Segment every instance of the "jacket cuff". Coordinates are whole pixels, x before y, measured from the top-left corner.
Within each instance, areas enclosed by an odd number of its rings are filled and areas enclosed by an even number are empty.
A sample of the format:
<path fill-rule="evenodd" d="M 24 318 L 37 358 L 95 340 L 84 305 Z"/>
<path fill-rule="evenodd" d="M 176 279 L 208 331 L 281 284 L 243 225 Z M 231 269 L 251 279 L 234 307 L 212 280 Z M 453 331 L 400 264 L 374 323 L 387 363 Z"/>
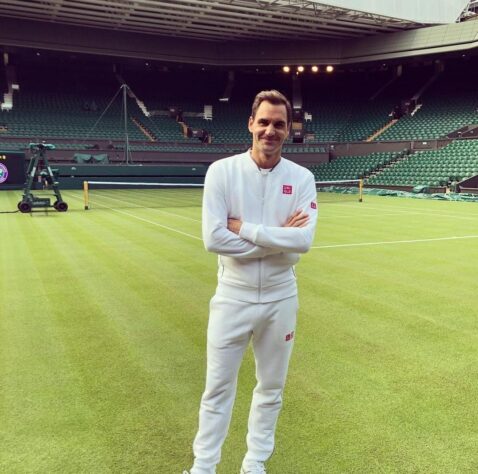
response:
<path fill-rule="evenodd" d="M 239 236 L 244 239 L 254 243 L 257 236 L 258 225 L 246 222 L 243 222 L 240 229 Z"/>

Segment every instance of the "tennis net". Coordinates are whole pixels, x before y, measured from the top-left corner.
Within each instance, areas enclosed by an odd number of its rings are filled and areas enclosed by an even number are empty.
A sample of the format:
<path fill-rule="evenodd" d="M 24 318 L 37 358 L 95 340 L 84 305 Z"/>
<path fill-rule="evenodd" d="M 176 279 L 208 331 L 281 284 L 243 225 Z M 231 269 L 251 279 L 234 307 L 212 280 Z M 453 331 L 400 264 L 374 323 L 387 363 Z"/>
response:
<path fill-rule="evenodd" d="M 84 209 L 119 208 L 159 208 L 202 207 L 203 184 L 195 183 L 165 183 L 143 182 L 101 181 L 89 180 L 83 184 Z M 316 186 L 319 203 L 340 202 L 361 202 L 363 198 L 362 191 L 362 180 L 317 181 Z"/>
<path fill-rule="evenodd" d="M 353 180 L 320 181 L 316 181 L 316 186 L 319 202 L 362 202 L 363 198 L 363 179 L 355 179 Z"/>
<path fill-rule="evenodd" d="M 89 180 L 83 182 L 84 209 L 87 210 L 93 208 L 97 209 L 106 208 L 112 209 L 119 208 L 158 208 L 201 207 L 202 203 L 203 184 L 179 183 L 130 182 Z"/>

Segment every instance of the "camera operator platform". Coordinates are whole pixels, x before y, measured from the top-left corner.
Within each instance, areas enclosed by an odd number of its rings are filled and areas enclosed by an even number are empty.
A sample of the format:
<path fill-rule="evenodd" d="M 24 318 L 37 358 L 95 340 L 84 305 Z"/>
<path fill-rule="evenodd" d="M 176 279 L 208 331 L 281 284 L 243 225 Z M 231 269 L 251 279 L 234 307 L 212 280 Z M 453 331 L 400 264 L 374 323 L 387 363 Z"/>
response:
<path fill-rule="evenodd" d="M 18 209 L 23 213 L 29 213 L 34 208 L 45 208 L 52 207 L 61 212 L 67 211 L 68 207 L 67 203 L 63 201 L 56 178 L 50 166 L 46 155 L 46 151 L 56 148 L 53 144 L 37 143 L 30 143 L 29 146 L 31 153 L 31 157 L 27 172 L 27 176 L 23 193 L 22 199 L 18 204 Z M 35 178 L 42 183 L 43 190 L 52 188 L 56 199 L 52 205 L 50 197 L 36 196 L 31 193 L 34 186 Z"/>

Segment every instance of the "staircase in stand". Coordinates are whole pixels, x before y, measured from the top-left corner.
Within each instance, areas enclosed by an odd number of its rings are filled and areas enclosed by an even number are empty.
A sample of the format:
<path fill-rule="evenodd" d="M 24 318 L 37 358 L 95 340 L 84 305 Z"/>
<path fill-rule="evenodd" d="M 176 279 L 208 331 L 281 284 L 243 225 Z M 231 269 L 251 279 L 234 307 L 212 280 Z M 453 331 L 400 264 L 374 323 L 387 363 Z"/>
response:
<path fill-rule="evenodd" d="M 392 119 L 386 124 L 382 127 L 376 131 L 365 140 L 367 142 L 371 142 L 374 140 L 392 126 L 397 122 L 398 122 L 398 119 Z"/>
<path fill-rule="evenodd" d="M 365 176 L 364 175 L 364 179 L 367 179 L 372 177 L 378 175 L 387 169 L 392 168 L 398 163 L 402 161 L 407 160 L 410 156 L 410 154 L 402 152 L 400 153 L 399 153 L 392 159 L 387 163 L 380 168 L 372 172 Z"/>
<path fill-rule="evenodd" d="M 158 140 L 156 135 L 147 127 L 136 117 L 132 116 L 131 119 L 135 124 L 141 131 L 151 142 L 155 142 Z"/>

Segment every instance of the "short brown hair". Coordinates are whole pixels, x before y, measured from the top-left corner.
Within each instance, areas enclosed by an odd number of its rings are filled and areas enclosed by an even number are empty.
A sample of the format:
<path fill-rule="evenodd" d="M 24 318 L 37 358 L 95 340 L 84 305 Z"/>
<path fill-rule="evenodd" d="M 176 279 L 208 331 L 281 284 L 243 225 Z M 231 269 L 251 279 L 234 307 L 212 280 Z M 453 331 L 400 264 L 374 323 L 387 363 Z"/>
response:
<path fill-rule="evenodd" d="M 256 95 L 252 105 L 251 117 L 254 119 L 258 108 L 262 102 L 266 101 L 274 105 L 283 105 L 286 107 L 287 115 L 287 125 L 289 126 L 292 121 L 292 109 L 289 101 L 283 94 L 276 90 L 266 90 L 260 92 Z"/>

